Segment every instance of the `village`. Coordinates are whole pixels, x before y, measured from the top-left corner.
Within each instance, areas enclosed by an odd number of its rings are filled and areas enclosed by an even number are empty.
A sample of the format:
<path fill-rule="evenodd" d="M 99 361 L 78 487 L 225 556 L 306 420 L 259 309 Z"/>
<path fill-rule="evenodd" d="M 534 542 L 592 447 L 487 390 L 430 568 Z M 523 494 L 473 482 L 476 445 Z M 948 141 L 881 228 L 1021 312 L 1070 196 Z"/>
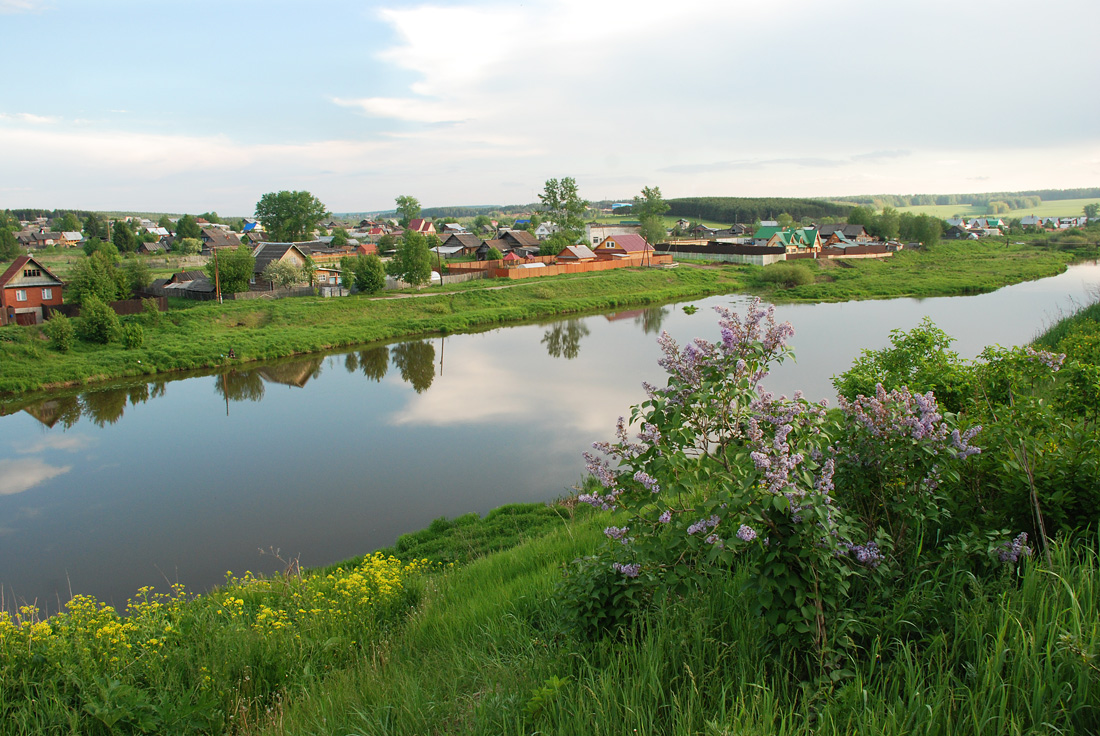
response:
<path fill-rule="evenodd" d="M 331 217 L 311 228 L 308 241 L 276 242 L 258 218 L 239 218 L 231 223 L 199 216 L 162 217 L 157 221 L 132 215 L 99 224 L 91 214 L 83 229 L 62 230 L 46 216 L 20 222 L 14 237 L 23 252 L 0 276 L 0 324 L 42 324 L 55 310 L 72 316 L 80 313 L 78 305 L 65 303 L 67 283 L 34 254 L 84 250 L 89 256 L 99 246 L 101 233 L 109 244 L 123 227 L 131 240 L 128 256 L 165 266 L 174 263 L 178 269 L 134 285 L 133 293 L 110 301 L 117 314 L 138 312 L 141 298 L 180 298 L 200 301 L 305 296 L 341 297 L 356 292 L 355 283 L 343 269 L 349 258 L 378 255 L 385 263 L 393 259 L 407 233 L 425 237 L 430 254 L 430 272 L 423 286 L 452 284 L 475 279 L 522 279 L 632 267 L 675 267 L 677 262 L 726 263 L 762 266 L 803 259 L 883 259 L 903 249 L 921 248 L 923 243 L 876 237 L 864 225 L 838 222 L 793 224 L 788 217 L 720 228 L 681 218 L 663 230 L 664 237 L 652 244 L 645 238 L 641 221 L 611 217 L 621 205 L 589 210 L 589 219 L 570 245 L 552 247 L 548 241 L 563 229 L 537 211 L 505 220 L 486 217 L 445 219 L 373 217 L 353 221 Z M 1011 221 L 1000 217 L 950 218 L 938 222 L 944 240 L 975 240 L 1020 232 L 1056 232 L 1087 225 L 1090 217 L 1026 217 Z M 226 289 L 211 274 L 210 262 L 243 248 L 251 254 L 246 288 Z M 385 276 L 384 291 L 420 286 L 392 274 Z"/>

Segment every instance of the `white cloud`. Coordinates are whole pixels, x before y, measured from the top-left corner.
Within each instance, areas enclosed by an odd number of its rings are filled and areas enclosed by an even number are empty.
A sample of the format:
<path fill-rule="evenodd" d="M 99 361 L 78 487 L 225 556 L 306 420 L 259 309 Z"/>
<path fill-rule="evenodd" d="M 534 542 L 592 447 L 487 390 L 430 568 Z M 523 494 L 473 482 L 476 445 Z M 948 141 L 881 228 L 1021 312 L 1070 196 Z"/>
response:
<path fill-rule="evenodd" d="M 33 454 L 42 452 L 48 449 L 57 451 L 78 452 L 86 448 L 92 444 L 92 438 L 86 435 L 74 434 L 58 434 L 52 433 L 43 436 L 33 443 L 16 446 L 16 451 L 21 454 Z"/>
<path fill-rule="evenodd" d="M 38 124 L 47 124 L 57 122 L 58 118 L 50 116 L 42 116 L 29 113 L 0 113 L 0 120 L 10 120 L 27 123 Z"/>
<path fill-rule="evenodd" d="M 0 496 L 19 494 L 57 476 L 67 473 L 71 470 L 71 466 L 51 466 L 39 458 L 16 459 L 0 459 Z"/>
<path fill-rule="evenodd" d="M 0 14 L 13 14 L 20 13 L 37 12 L 46 8 L 48 4 L 42 0 L 0 0 Z"/>

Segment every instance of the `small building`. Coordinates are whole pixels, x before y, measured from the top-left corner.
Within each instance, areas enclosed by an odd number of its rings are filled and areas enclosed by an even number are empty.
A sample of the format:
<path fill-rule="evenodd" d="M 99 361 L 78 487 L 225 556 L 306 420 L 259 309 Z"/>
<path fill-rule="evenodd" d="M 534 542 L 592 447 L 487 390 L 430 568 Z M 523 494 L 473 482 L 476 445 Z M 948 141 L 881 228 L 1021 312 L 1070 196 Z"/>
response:
<path fill-rule="evenodd" d="M 560 227 L 555 223 L 547 221 L 539 224 L 534 230 L 534 234 L 537 239 L 541 241 L 546 239 L 560 230 Z"/>
<path fill-rule="evenodd" d="M 585 245 L 571 245 L 565 247 L 557 256 L 557 260 L 571 263 L 588 262 L 595 261 L 597 257 L 595 253 Z"/>
<path fill-rule="evenodd" d="M 407 230 L 424 234 L 436 234 L 434 223 L 423 218 L 413 218 L 408 225 Z"/>
<path fill-rule="evenodd" d="M 467 233 L 455 233 L 447 236 L 442 242 L 440 246 L 441 249 L 448 249 L 453 255 L 453 257 L 475 255 L 478 249 L 483 243 L 482 239 L 473 234 Z"/>
<path fill-rule="evenodd" d="M 309 262 L 309 251 L 294 243 L 261 243 L 251 252 L 255 259 L 255 265 L 253 271 L 253 276 L 250 280 L 250 290 L 263 291 L 271 291 L 274 287 L 273 282 L 263 279 L 263 273 L 269 264 L 280 262 L 288 262 L 302 268 Z"/>
<path fill-rule="evenodd" d="M 539 243 L 537 238 L 529 232 L 523 231 L 509 230 L 501 234 L 499 240 L 504 243 L 506 247 L 501 249 L 503 251 L 518 247 L 530 247 L 539 248 Z"/>
<path fill-rule="evenodd" d="M 601 259 L 624 258 L 640 255 L 653 251 L 653 247 L 649 245 L 645 238 L 638 234 L 629 233 L 619 235 L 609 236 L 599 243 L 593 250 L 596 256 Z"/>
<path fill-rule="evenodd" d="M 585 225 L 585 236 L 586 242 L 594 246 L 598 244 L 609 236 L 627 234 L 639 234 L 641 230 L 640 226 L 631 226 L 623 223 L 617 224 L 605 224 L 592 222 Z"/>
<path fill-rule="evenodd" d="M 58 306 L 62 304 L 62 291 L 64 283 L 47 268 L 32 256 L 20 256 L 0 276 L 0 325 L 11 324 L 31 325 L 41 323 L 45 316 L 43 306 Z"/>
<path fill-rule="evenodd" d="M 235 233 L 217 228 L 208 226 L 201 229 L 200 238 L 203 244 L 203 251 L 209 253 L 215 249 L 226 248 L 235 248 L 241 246 L 241 241 Z"/>

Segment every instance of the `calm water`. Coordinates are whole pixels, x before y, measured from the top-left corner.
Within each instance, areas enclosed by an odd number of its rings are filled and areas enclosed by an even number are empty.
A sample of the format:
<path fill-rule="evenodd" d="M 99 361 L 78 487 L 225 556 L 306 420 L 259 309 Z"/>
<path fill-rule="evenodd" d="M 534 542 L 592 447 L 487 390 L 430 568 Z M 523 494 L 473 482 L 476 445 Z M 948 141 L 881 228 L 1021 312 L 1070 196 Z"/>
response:
<path fill-rule="evenodd" d="M 643 398 L 640 382 L 662 383 L 655 337 L 664 328 L 682 343 L 695 336 L 718 337 L 712 305 L 744 306 L 745 297 L 727 296 L 693 301 L 700 309 L 690 316 L 677 305 L 390 345 L 350 353 L 275 363 L 233 373 L 136 384 L 57 397 L 0 418 L 0 579 L 5 605 L 34 600 L 52 612 L 72 593 L 86 593 L 119 606 L 141 586 L 180 582 L 197 592 L 221 581 L 227 571 L 271 572 L 282 565 L 264 550 L 274 548 L 308 566 L 323 565 L 390 544 L 402 533 L 420 529 L 436 517 L 487 511 L 504 503 L 553 500 L 583 478 L 582 452 L 592 441 L 609 438 L 615 419 Z M 954 348 L 971 358 L 985 345 L 1026 343 L 1100 281 L 1100 265 L 1075 266 L 1063 275 L 974 297 L 779 306 L 778 316 L 794 324 L 797 362 L 785 364 L 768 380 L 771 390 L 789 394 L 799 388 L 812 398 L 833 398 L 829 377 L 846 369 L 861 349 L 886 346 L 891 328 L 911 329 L 926 315 L 958 340 Z"/>

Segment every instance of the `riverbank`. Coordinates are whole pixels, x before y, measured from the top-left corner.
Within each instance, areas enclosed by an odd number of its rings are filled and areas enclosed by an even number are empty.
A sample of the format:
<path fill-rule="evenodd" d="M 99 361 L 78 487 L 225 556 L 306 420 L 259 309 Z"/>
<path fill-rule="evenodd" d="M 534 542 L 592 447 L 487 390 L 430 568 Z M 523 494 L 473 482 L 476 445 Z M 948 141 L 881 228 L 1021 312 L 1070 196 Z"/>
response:
<path fill-rule="evenodd" d="M 0 613 L 0 735 L 70 730 L 85 733 L 222 733 L 262 735 L 349 733 L 637 733 L 906 734 L 919 730 L 974 735 L 1050 728 L 1065 733 L 1092 733 L 1100 724 L 1100 678 L 1094 663 L 1100 636 L 1088 615 L 1100 605 L 1100 558 L 1093 518 L 1056 511 L 1065 477 L 1085 477 L 1098 456 L 1087 411 L 1063 401 L 1086 374 L 1069 364 L 1071 391 L 1051 396 L 1058 413 L 1049 424 L 1033 413 L 1027 439 L 1038 472 L 1033 474 L 1057 539 L 1049 551 L 1006 564 L 998 526 L 981 517 L 990 544 L 971 538 L 940 564 L 899 576 L 902 595 L 860 601 L 881 611 L 870 630 L 853 631 L 854 642 L 833 651 L 827 677 L 808 678 L 756 609 L 751 566 L 741 557 L 675 596 L 662 596 L 641 576 L 636 587 L 612 571 L 592 585 L 590 610 L 633 610 L 620 628 L 586 635 L 571 613 L 578 590 L 562 586 L 563 568 L 579 574 L 573 560 L 598 554 L 622 517 L 565 499 L 551 506 L 512 504 L 484 516 L 440 520 L 384 550 L 320 570 L 301 570 L 294 559 L 285 560 L 285 573 L 270 577 L 232 576 L 210 593 L 192 597 L 178 585 L 163 596 L 147 588 L 136 593 L 124 618 L 86 596 L 73 600 L 64 614 L 45 619 L 30 605 L 13 618 Z M 1041 342 L 1080 361 L 1100 356 L 1070 348 L 1100 345 L 1100 315 L 1093 306 L 1049 329 Z M 1008 493 L 1029 494 L 1018 468 L 986 465 L 981 506 L 1005 505 Z M 937 492 L 948 499 L 973 499 L 972 484 L 947 474 Z M 981 460 L 1003 451 L 997 439 L 1015 420 L 983 429 Z M 1076 425 L 1086 442 L 1069 447 L 1068 424 Z M 838 482 L 835 496 L 845 504 L 845 485 Z M 882 567 L 890 575 L 899 561 L 892 559 Z"/>
<path fill-rule="evenodd" d="M 129 377 L 225 366 L 405 338 L 481 330 L 503 325 L 593 311 L 656 304 L 745 290 L 775 301 L 811 302 L 975 294 L 1061 272 L 1074 257 L 1073 253 L 1028 245 L 977 243 L 945 243 L 925 251 L 903 252 L 884 260 L 797 262 L 811 274 L 814 282 L 788 289 L 768 282 L 763 268 L 733 265 L 666 269 L 637 269 L 536 280 L 503 288 L 490 281 L 467 282 L 456 287 L 432 287 L 415 299 L 359 296 L 335 299 L 305 298 L 279 300 L 215 303 L 175 302 L 162 316 L 139 315 L 125 319 L 142 325 L 144 346 L 129 350 L 120 344 L 97 345 L 78 341 L 70 352 L 53 351 L 37 327 L 13 327 L 0 331 L 0 397 Z"/>

